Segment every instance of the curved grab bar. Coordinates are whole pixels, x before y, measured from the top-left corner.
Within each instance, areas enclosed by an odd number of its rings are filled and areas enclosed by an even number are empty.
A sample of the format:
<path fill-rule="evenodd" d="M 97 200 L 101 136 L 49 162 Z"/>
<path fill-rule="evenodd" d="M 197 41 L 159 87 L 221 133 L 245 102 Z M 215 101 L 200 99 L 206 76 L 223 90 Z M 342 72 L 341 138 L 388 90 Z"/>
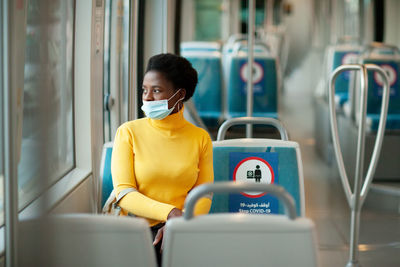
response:
<path fill-rule="evenodd" d="M 333 142 L 336 157 L 343 186 L 349 205 L 353 206 L 355 200 L 360 194 L 361 198 L 361 206 L 364 201 L 373 177 L 378 161 L 383 140 L 387 115 L 387 111 L 389 102 L 389 82 L 388 77 L 385 71 L 377 65 L 371 64 L 360 65 L 358 64 L 348 64 L 337 67 L 331 75 L 329 85 L 329 102 L 331 126 Z M 360 118 L 358 138 L 355 185 L 355 189 L 352 195 L 347 174 L 345 170 L 344 163 L 340 146 L 338 134 L 334 96 L 335 96 L 335 80 L 340 73 L 347 70 L 357 70 L 361 71 L 361 93 Z M 363 166 L 365 131 L 366 103 L 368 90 L 367 89 L 368 81 L 367 70 L 371 70 L 376 71 L 382 75 L 384 79 L 384 86 L 380 119 L 377 135 L 370 163 L 364 183 L 361 193 L 358 188 L 361 181 Z"/>
<path fill-rule="evenodd" d="M 252 124 L 258 124 L 274 126 L 279 131 L 281 136 L 281 140 L 288 141 L 288 135 L 286 130 L 280 121 L 272 118 L 252 117 L 241 117 L 239 118 L 234 118 L 226 120 L 220 127 L 218 131 L 217 137 L 217 141 L 221 141 L 225 139 L 225 136 L 227 131 L 230 127 L 235 125 Z"/>
<path fill-rule="evenodd" d="M 356 64 L 345 64 L 347 65 L 342 65 L 335 69 L 333 73 L 331 74 L 329 82 L 329 90 L 328 94 L 329 98 L 330 120 L 331 129 L 332 133 L 333 145 L 337 162 L 338 164 L 339 172 L 342 183 L 348 203 L 351 205 L 352 194 L 351 191 L 347 174 L 345 168 L 340 145 L 339 140 L 337 122 L 336 116 L 335 101 L 335 81 L 338 75 L 342 72 L 348 70 L 357 70 L 362 71 L 363 69 L 362 65 Z M 361 76 L 361 88 L 364 89 L 367 82 L 366 74 L 363 71 Z M 365 95 L 364 91 L 362 91 L 362 95 Z M 362 120 L 365 116 L 361 116 Z"/>
<path fill-rule="evenodd" d="M 234 34 L 229 37 L 226 43 L 229 44 L 233 44 L 238 41 L 243 40 L 247 40 L 247 34 L 237 33 L 238 34 Z"/>
<path fill-rule="evenodd" d="M 296 216 L 295 202 L 293 198 L 283 187 L 275 185 L 269 184 L 260 184 L 233 182 L 220 182 L 212 184 L 204 184 L 194 188 L 189 194 L 186 199 L 185 204 L 185 208 L 184 219 L 189 220 L 193 217 L 193 213 L 196 202 L 203 196 L 210 193 L 240 193 L 245 191 L 264 192 L 269 193 L 274 195 L 281 200 L 284 204 L 286 213 L 291 220 L 295 220 Z"/>
<path fill-rule="evenodd" d="M 388 110 L 390 93 L 390 86 L 389 79 L 385 70 L 378 66 L 374 64 L 365 64 L 368 70 L 372 70 L 379 73 L 383 76 L 384 80 L 384 86 L 382 100 L 381 112 L 380 119 L 378 127 L 377 135 L 373 151 L 371 158 L 371 162 L 367 172 L 361 193 L 361 206 L 364 202 L 367 194 L 375 172 L 379 158 L 380 153 L 384 136 Z"/>
<path fill-rule="evenodd" d="M 390 89 L 388 76 L 384 70 L 378 66 L 373 64 L 365 64 L 363 65 L 353 64 L 339 66 L 331 75 L 329 85 L 329 104 L 332 135 L 335 153 L 343 186 L 351 211 L 350 238 L 350 247 L 349 260 L 347 266 L 358 266 L 358 248 L 359 236 L 360 214 L 361 208 L 364 202 L 374 175 L 380 152 L 384 135 L 389 99 L 389 91 Z M 358 132 L 355 179 L 353 194 L 351 191 L 343 160 L 339 142 L 334 100 L 335 92 L 335 80 L 339 74 L 346 70 L 359 70 L 361 73 L 361 95 L 360 115 L 360 119 Z M 372 155 L 362 190 L 361 189 L 361 183 L 363 171 L 365 140 L 365 126 L 367 106 L 368 82 L 367 70 L 372 70 L 377 72 L 384 77 L 384 85 L 380 118 L 378 130 Z"/>
<path fill-rule="evenodd" d="M 391 45 L 379 42 L 373 42 L 369 44 L 368 44 L 361 54 L 366 55 L 370 54 L 373 50 L 379 49 L 383 50 L 384 49 L 390 50 L 394 52 L 394 54 L 400 55 L 400 50 L 397 46 L 393 45 Z"/>

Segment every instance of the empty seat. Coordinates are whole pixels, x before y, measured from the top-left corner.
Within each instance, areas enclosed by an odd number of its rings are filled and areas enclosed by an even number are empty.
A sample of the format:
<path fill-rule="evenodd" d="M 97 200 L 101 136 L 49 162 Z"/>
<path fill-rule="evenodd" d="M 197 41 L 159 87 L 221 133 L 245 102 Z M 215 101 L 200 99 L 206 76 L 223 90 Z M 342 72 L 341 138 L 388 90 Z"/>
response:
<path fill-rule="evenodd" d="M 214 184 L 200 186 L 190 193 L 185 204 L 186 213 L 184 218 L 174 218 L 167 222 L 164 244 L 163 267 L 196 266 L 217 266 L 221 267 L 250 266 L 301 266 L 308 267 L 317 266 L 317 254 L 315 230 L 313 222 L 306 218 L 296 218 L 293 203 L 289 201 L 285 202 L 287 206 L 290 218 L 284 215 L 264 215 L 232 213 L 228 214 L 211 214 L 192 218 L 193 202 L 204 193 L 217 192 L 214 188 L 229 186 L 230 193 L 233 187 L 238 186 L 236 192 L 249 190 L 248 184 L 226 183 L 216 183 Z M 266 187 L 277 189 L 271 185 L 253 185 L 255 190 L 264 191 Z M 281 187 L 279 192 L 266 191 L 270 194 L 277 194 L 281 199 L 284 191 Z"/>
<path fill-rule="evenodd" d="M 360 53 L 361 47 L 357 45 L 347 44 L 341 44 L 337 45 L 334 45 L 327 48 L 326 57 L 326 61 L 327 71 L 326 80 L 328 80 L 331 72 L 341 65 L 346 64 L 354 63 L 357 61 L 359 53 Z M 350 72 L 345 72 L 337 77 L 335 84 L 336 91 L 335 92 L 335 98 L 336 106 L 340 107 L 347 101 L 349 96 L 350 76 Z"/>
<path fill-rule="evenodd" d="M 218 121 L 222 118 L 223 104 L 222 97 L 222 71 L 220 47 L 218 43 L 202 42 L 181 43 L 181 55 L 189 61 L 198 73 L 198 83 L 193 98 L 193 102 L 200 117 L 206 125 L 217 125 Z"/>
<path fill-rule="evenodd" d="M 88 214 L 70 214 L 54 216 L 50 218 L 24 221 L 20 222 L 19 247 L 20 255 L 19 260 L 20 266 L 58 266 L 62 267 L 113 266 L 125 267 L 132 266 L 156 266 L 155 252 L 152 243 L 151 235 L 149 226 L 146 220 L 138 218 L 130 218 Z"/>
<path fill-rule="evenodd" d="M 223 124 L 220 129 L 218 140 L 223 140 L 213 142 L 213 151 L 214 181 L 234 181 L 243 180 L 255 183 L 259 182 L 280 185 L 291 194 L 295 201 L 296 209 L 298 216 L 305 216 L 304 187 L 303 173 L 300 149 L 297 142 L 287 141 L 287 137 L 283 137 L 284 140 L 245 138 L 240 139 L 224 140 L 220 133 L 225 131 L 224 124 L 229 125 L 231 121 L 238 121 L 238 124 L 244 124 L 243 118 L 237 118 L 228 121 Z M 271 213 L 284 214 L 284 206 L 274 197 L 270 195 L 256 194 L 230 194 L 228 195 L 214 195 L 210 212 L 238 212 L 236 211 L 259 213 Z M 259 124 L 271 125 L 276 120 L 264 118 L 247 118 L 248 120 L 259 121 Z M 258 169 L 262 171 L 262 177 L 257 181 L 255 173 Z M 240 173 L 243 171 L 252 171 L 249 175 Z"/>
<path fill-rule="evenodd" d="M 254 53 L 253 78 L 254 89 L 253 116 L 258 117 L 270 117 L 277 118 L 278 106 L 278 93 L 280 86 L 280 76 L 277 58 L 272 55 L 260 45 L 256 45 Z M 227 118 L 246 116 L 246 109 L 247 81 L 247 47 L 244 42 L 235 44 L 232 53 L 225 54 L 224 64 L 227 101 L 226 106 L 227 109 L 226 114 Z"/>
<path fill-rule="evenodd" d="M 360 64 L 376 64 L 385 70 L 389 77 L 390 91 L 390 95 L 388 112 L 386 124 L 386 130 L 400 130 L 400 83 L 399 79 L 400 71 L 400 50 L 396 47 L 392 47 L 392 54 L 388 53 L 388 47 L 384 46 L 382 48 L 383 53 L 373 53 L 371 47 L 364 52 L 360 59 Z M 378 128 L 381 105 L 382 94 L 384 82 L 382 77 L 377 73 L 370 71 L 368 73 L 368 88 L 367 111 L 367 126 L 370 131 L 376 131 Z M 360 91 L 357 87 L 354 94 L 355 98 L 353 103 L 355 110 L 359 109 L 360 102 L 359 95 Z M 360 74 L 356 74 L 357 78 Z"/>

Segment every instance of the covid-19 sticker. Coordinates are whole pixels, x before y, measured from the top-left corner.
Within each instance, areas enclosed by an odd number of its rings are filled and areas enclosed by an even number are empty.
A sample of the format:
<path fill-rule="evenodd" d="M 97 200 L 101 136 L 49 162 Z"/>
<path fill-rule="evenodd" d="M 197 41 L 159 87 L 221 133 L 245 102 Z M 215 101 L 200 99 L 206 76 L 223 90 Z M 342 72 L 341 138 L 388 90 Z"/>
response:
<path fill-rule="evenodd" d="M 348 64 L 355 63 L 357 59 L 358 55 L 357 53 L 349 52 L 350 53 L 346 53 L 343 57 L 342 60 L 342 64 Z"/>
<path fill-rule="evenodd" d="M 259 82 L 263 79 L 264 75 L 264 71 L 262 66 L 259 63 L 255 62 L 253 64 L 253 83 L 255 84 Z M 248 64 L 247 62 L 243 64 L 240 69 L 240 76 L 242 80 L 242 81 L 247 82 L 248 80 Z"/>
<path fill-rule="evenodd" d="M 384 69 L 389 79 L 389 85 L 392 86 L 394 85 L 397 79 L 397 75 L 396 71 L 392 66 L 387 64 L 384 64 L 380 66 L 383 70 Z M 381 74 L 377 72 L 374 72 L 374 79 L 376 83 L 380 86 L 384 86 L 384 82 L 383 78 Z"/>
<path fill-rule="evenodd" d="M 248 157 L 239 162 L 235 168 L 233 174 L 233 180 L 240 182 L 246 182 L 264 184 L 273 184 L 274 180 L 274 173 L 272 168 L 270 164 L 265 160 L 261 158 L 257 157 Z M 243 192 L 242 194 L 248 197 L 260 197 L 266 194 L 265 193 L 259 192 Z"/>
<path fill-rule="evenodd" d="M 274 152 L 229 152 L 229 172 L 230 180 L 238 182 L 242 182 L 258 184 L 275 184 L 279 185 L 278 161 L 278 153 Z M 263 192 L 242 192 L 229 194 L 229 211 L 234 212 L 249 213 L 268 214 L 272 213 L 279 214 L 279 201 L 274 195 Z"/>

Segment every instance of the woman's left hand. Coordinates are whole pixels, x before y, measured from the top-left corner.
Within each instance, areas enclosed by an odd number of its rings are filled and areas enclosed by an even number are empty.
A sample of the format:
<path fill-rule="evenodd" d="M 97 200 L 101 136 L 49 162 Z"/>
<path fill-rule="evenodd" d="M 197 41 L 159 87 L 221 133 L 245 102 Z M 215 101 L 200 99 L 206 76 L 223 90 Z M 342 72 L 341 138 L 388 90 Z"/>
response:
<path fill-rule="evenodd" d="M 164 241 L 163 236 L 164 236 L 165 226 L 163 226 L 163 227 L 159 229 L 154 239 L 153 243 L 154 247 L 156 245 L 161 241 L 162 241 L 161 246 L 161 250 L 163 250 L 163 245 Z"/>

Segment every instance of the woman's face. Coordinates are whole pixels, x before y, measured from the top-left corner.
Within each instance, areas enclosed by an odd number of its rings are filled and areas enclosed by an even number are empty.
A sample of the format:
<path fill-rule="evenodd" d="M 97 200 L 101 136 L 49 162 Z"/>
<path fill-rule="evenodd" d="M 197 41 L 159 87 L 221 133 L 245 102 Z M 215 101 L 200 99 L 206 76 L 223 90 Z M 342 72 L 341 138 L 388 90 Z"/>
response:
<path fill-rule="evenodd" d="M 145 74 L 142 87 L 143 91 L 142 96 L 142 100 L 147 101 L 151 101 L 169 99 L 168 104 L 168 108 L 172 108 L 178 100 L 185 96 L 185 89 L 179 90 L 177 94 L 172 82 L 168 81 L 163 74 L 157 71 L 150 71 Z M 176 105 L 172 113 L 178 112 L 178 105 Z M 173 95 L 176 93 L 175 97 Z"/>

